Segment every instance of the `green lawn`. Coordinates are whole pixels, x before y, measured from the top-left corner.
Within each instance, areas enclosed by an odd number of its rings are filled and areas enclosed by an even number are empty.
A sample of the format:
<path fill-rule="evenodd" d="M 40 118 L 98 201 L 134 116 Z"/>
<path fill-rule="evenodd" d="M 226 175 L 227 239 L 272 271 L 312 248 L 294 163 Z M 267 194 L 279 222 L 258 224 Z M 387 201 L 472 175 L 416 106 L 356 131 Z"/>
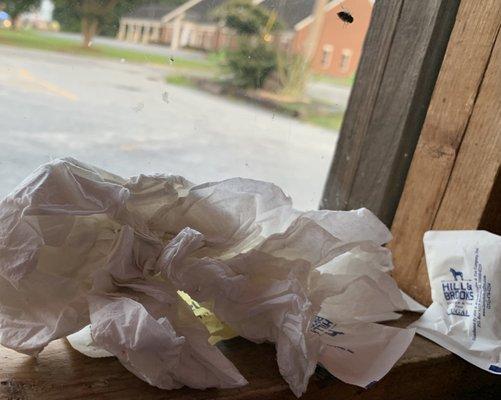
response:
<path fill-rule="evenodd" d="M 196 85 L 193 80 L 189 77 L 185 75 L 179 75 L 175 74 L 177 75 L 169 75 L 165 78 L 167 83 L 179 86 L 190 87 L 196 87 Z"/>
<path fill-rule="evenodd" d="M 337 86 L 344 86 L 351 87 L 353 84 L 355 77 L 354 75 L 349 77 L 341 78 L 334 77 L 326 75 L 316 74 L 312 74 L 311 78 L 313 81 L 324 82 L 336 85 Z"/>
<path fill-rule="evenodd" d="M 4 29 L 0 29 L 0 44 L 51 51 L 61 52 L 65 53 L 115 59 L 123 59 L 130 62 L 159 64 L 160 65 L 168 65 L 175 68 L 197 70 L 213 70 L 217 67 L 215 63 L 212 59 L 204 60 L 189 60 L 177 58 L 172 62 L 167 56 L 165 56 L 104 45 L 96 45 L 89 48 L 82 47 L 81 44 L 70 39 L 54 37 L 45 35 L 32 31 L 16 31 Z"/>
<path fill-rule="evenodd" d="M 326 115 L 307 115 L 304 119 L 306 122 L 329 129 L 338 131 L 340 129 L 344 114 L 340 112 L 338 113 L 333 113 Z"/>
<path fill-rule="evenodd" d="M 317 106 L 326 104 L 316 100 L 315 104 L 306 105 L 303 103 L 297 103 L 277 102 L 276 104 L 278 112 L 291 116 L 297 115 L 297 118 L 308 123 L 328 129 L 337 131 L 340 129 L 344 114 L 343 112 L 318 112 L 318 107 Z M 194 88 L 198 87 L 195 81 L 190 76 L 174 74 L 166 77 L 166 82 L 174 85 Z"/>

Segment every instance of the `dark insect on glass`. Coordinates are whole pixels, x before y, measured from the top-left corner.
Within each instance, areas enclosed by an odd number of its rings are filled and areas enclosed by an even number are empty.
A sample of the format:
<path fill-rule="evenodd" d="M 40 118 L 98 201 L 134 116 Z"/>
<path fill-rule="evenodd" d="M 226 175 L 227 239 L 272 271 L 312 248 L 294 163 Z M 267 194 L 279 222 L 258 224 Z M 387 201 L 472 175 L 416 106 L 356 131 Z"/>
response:
<path fill-rule="evenodd" d="M 354 20 L 353 16 L 347 11 L 341 11 L 337 13 L 338 16 L 343 22 L 348 23 L 352 23 Z"/>

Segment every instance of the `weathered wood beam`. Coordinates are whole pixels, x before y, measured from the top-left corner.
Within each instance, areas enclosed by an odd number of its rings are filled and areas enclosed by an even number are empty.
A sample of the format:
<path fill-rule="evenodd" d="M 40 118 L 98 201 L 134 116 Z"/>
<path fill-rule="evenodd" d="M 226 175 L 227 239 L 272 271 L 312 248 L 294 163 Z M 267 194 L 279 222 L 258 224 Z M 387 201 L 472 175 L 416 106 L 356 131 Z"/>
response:
<path fill-rule="evenodd" d="M 480 8 L 476 0 L 462 0 L 444 60 L 407 178 L 392 228 L 394 238 L 390 245 L 395 261 L 394 276 L 402 288 L 424 303 L 430 303 L 430 294 L 428 278 L 423 257 L 424 252 L 422 242 L 424 232 L 431 229 L 477 229 L 479 222 L 497 169 L 492 161 L 496 147 L 496 138 L 501 128 L 496 122 L 500 117 L 500 100 L 493 97 L 492 91 L 496 91 L 501 70 L 496 71 L 492 64 L 486 72 L 489 61 L 494 59 L 493 48 L 501 23 L 501 2 L 494 0 L 485 1 Z M 459 173 L 459 153 L 469 153 L 468 163 L 465 159 L 461 162 L 469 169 Z M 464 133 L 468 130 L 472 136 L 467 141 Z M 491 76 L 493 72 L 498 74 L 497 81 Z M 487 170 L 478 170 L 476 166 L 481 166 Z M 479 148 L 480 143 L 487 147 Z M 468 194 L 463 190 L 472 190 Z M 452 178 L 453 168 L 456 172 Z"/>
<path fill-rule="evenodd" d="M 431 0 L 423 1 L 401 0 L 401 1 L 376 1 L 360 65 L 341 131 L 340 137 L 320 208 L 339 209 L 352 209 L 364 206 L 372 210 L 387 225 L 391 224 L 404 184 L 407 173 L 446 48 L 459 4 L 459 0 Z"/>
<path fill-rule="evenodd" d="M 239 337 L 228 341 L 220 342 L 218 346 L 248 380 L 250 385 L 234 389 L 214 389 L 200 390 L 185 388 L 174 390 L 161 390 L 138 379 L 123 367 L 116 358 L 89 358 L 77 352 L 63 339 L 52 342 L 40 354 L 37 359 L 0 347 L 0 399 L 47 400 L 87 399 L 114 400 L 291 400 L 297 400 L 279 373 L 274 346 L 270 344 L 254 344 Z M 470 398 L 490 398 L 501 389 L 499 377 L 477 368 L 425 338 L 416 336 L 407 351 L 387 376 L 367 390 L 341 382 L 327 373 L 315 374 L 311 379 L 306 393 L 302 396 L 300 400 L 340 399 L 377 400 L 404 399 L 408 400 Z M 394 321 L 391 325 L 405 327 L 418 316 L 406 314 L 398 321 Z M 476 395 L 466 396 L 471 390 L 476 391 Z M 442 375 L 447 379 L 436 379 Z"/>
<path fill-rule="evenodd" d="M 478 229 L 490 197 L 495 180 L 501 165 L 501 35 L 498 35 L 497 41 L 470 120 L 464 137 L 437 215 L 431 229 L 438 230 Z M 424 256 L 417 269 L 417 283 L 419 291 L 410 294 L 425 303 L 431 302 L 430 290 L 423 291 L 429 281 Z"/>
<path fill-rule="evenodd" d="M 362 54 L 359 64 L 356 77 L 349 100 L 331 169 L 325 188 L 320 207 L 331 209 L 346 209 L 352 184 L 356 173 L 361 151 L 370 123 L 372 112 L 376 103 L 378 92 L 380 87 L 403 2 L 403 0 L 388 2 L 376 2 L 374 6 L 370 25 L 365 40 Z"/>

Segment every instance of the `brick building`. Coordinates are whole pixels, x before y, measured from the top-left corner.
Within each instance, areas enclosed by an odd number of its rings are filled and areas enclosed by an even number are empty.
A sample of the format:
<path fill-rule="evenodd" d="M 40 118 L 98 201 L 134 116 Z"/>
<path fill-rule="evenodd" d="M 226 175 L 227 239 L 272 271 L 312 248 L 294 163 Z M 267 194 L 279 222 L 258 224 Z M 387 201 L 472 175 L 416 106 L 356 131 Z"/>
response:
<path fill-rule="evenodd" d="M 368 28 L 372 12 L 373 0 L 345 0 L 343 1 L 331 1 L 326 5 L 324 20 L 319 39 L 312 62 L 312 69 L 316 72 L 337 77 L 348 77 L 354 74 L 358 65 L 366 32 Z M 310 28 L 314 18 L 310 15 L 304 20 L 296 24 L 292 48 L 296 51 L 300 52 L 304 46 Z M 343 23 L 336 14 L 341 11 L 349 11 L 355 19 L 351 24 Z"/>
<path fill-rule="evenodd" d="M 231 46 L 235 39 L 234 33 L 227 28 L 218 24 L 212 16 L 212 11 L 227 0 L 190 0 L 175 9 L 164 5 L 147 4 L 140 7 L 129 15 L 121 18 L 118 39 L 142 43 L 154 42 L 168 44 L 174 49 L 187 47 L 207 51 L 217 51 Z M 338 77 L 344 77 L 353 75 L 357 67 L 364 39 L 370 20 L 373 0 L 332 0 L 326 4 L 321 32 L 312 62 L 312 69 L 316 72 Z M 274 11 L 285 29 L 278 38 L 282 47 L 298 53 L 303 52 L 313 20 L 313 11 L 316 0 L 254 0 L 254 3 Z M 348 11 L 355 17 L 352 24 L 343 23 L 336 14 L 342 10 Z"/>

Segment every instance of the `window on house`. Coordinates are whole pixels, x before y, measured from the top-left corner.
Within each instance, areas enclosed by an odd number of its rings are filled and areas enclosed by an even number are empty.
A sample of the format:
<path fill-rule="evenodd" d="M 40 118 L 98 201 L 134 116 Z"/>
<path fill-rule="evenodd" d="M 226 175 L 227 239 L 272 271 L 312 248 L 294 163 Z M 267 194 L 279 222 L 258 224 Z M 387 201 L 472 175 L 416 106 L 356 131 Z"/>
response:
<path fill-rule="evenodd" d="M 324 45 L 322 51 L 322 53 L 321 64 L 323 68 L 327 68 L 330 67 L 332 59 L 333 50 L 333 46 L 331 45 Z"/>
<path fill-rule="evenodd" d="M 343 49 L 342 52 L 340 62 L 340 68 L 341 72 L 347 72 L 349 69 L 352 55 L 352 51 L 349 49 Z"/>

